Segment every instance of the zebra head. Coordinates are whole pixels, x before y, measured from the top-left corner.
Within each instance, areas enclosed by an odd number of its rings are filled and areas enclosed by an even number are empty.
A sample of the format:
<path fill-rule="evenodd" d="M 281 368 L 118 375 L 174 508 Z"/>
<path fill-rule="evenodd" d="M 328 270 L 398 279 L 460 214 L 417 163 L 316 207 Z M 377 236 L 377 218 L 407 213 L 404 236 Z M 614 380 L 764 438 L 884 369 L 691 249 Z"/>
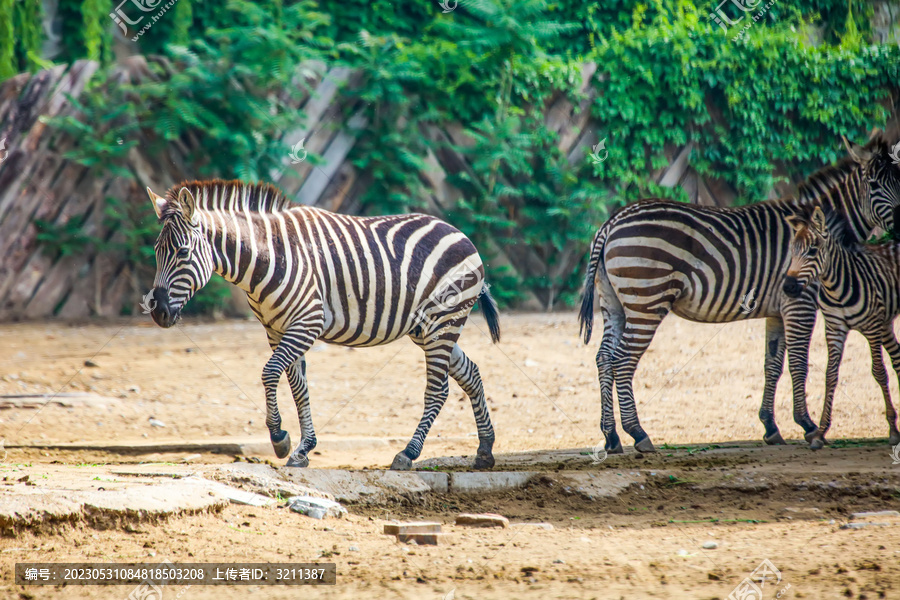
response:
<path fill-rule="evenodd" d="M 213 271 L 213 259 L 210 244 L 203 232 L 194 196 L 186 187 L 182 187 L 176 196 L 173 188 L 164 199 L 147 188 L 157 216 L 164 225 L 155 245 L 157 271 L 152 292 L 155 304 L 150 314 L 155 323 L 162 327 L 171 327 L 179 317 L 182 309 L 192 296 L 208 282 Z"/>
<path fill-rule="evenodd" d="M 861 167 L 862 180 L 868 185 L 869 201 L 866 206 L 870 210 L 873 221 L 886 232 L 900 233 L 900 224 L 894 220 L 894 209 L 900 205 L 900 140 L 891 149 L 883 138 L 871 149 L 847 143 L 847 148 L 850 155 Z"/>
<path fill-rule="evenodd" d="M 793 230 L 793 236 L 790 243 L 790 250 L 791 260 L 784 280 L 783 291 L 789 297 L 794 298 L 799 297 L 810 284 L 818 280 L 823 270 L 830 259 L 832 233 L 829 229 L 825 215 L 820 207 L 816 207 L 810 216 L 800 215 L 788 216 L 787 220 Z"/>

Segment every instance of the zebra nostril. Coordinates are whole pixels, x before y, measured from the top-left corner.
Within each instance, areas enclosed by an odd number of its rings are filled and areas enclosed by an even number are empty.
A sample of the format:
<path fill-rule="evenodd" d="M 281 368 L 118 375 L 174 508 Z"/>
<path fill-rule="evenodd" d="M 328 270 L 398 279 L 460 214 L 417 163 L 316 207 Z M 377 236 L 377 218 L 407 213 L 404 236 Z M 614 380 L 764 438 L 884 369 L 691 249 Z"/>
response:
<path fill-rule="evenodd" d="M 784 280 L 783 289 L 784 293 L 790 297 L 795 297 L 799 296 L 802 291 L 802 287 L 798 279 L 794 277 L 788 276 Z"/>

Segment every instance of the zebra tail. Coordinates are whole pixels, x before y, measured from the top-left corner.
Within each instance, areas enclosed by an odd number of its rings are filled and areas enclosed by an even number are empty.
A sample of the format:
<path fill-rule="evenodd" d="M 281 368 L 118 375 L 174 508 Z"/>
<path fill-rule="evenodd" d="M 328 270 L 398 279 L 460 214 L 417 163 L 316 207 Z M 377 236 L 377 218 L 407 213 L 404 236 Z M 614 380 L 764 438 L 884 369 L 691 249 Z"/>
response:
<path fill-rule="evenodd" d="M 489 292 L 489 286 L 485 283 L 478 297 L 479 304 L 488 326 L 493 343 L 500 342 L 500 329 L 498 309 L 497 304 Z"/>
<path fill-rule="evenodd" d="M 598 270 L 604 268 L 600 265 L 602 252 L 609 229 L 605 226 L 599 229 L 593 240 L 585 280 L 579 319 L 580 326 L 579 335 L 583 335 L 584 344 L 589 344 L 592 335 L 594 316 L 594 301 L 596 286 L 595 280 Z"/>

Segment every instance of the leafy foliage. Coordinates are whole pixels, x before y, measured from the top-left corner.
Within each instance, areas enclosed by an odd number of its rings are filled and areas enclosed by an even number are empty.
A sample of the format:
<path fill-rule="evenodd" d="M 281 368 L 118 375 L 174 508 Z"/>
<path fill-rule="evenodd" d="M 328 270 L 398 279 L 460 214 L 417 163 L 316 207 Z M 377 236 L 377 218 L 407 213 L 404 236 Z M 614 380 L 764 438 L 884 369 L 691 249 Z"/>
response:
<path fill-rule="evenodd" d="M 691 164 L 701 175 L 725 180 L 737 189 L 742 202 L 766 198 L 781 179 L 808 173 L 841 156 L 840 134 L 859 139 L 888 118 L 900 79 L 900 51 L 894 46 L 870 46 L 872 5 L 856 0 L 777 1 L 740 36 L 722 30 L 708 18 L 716 3 L 685 0 L 464 0 L 445 14 L 437 2 L 389 4 L 358 0 L 289 1 L 181 0 L 137 42 L 141 51 L 163 57 L 150 61 L 155 79 L 131 85 L 94 86 L 78 120 L 61 120 L 56 124 L 84 140 L 71 157 L 97 169 L 121 174 L 122 157 L 138 140 L 160 151 L 185 139 L 200 150 L 186 159 L 198 175 L 266 179 L 285 154 L 280 136 L 304 117 L 296 108 L 301 69 L 313 59 L 354 68 L 361 76 L 357 84 L 343 91 L 348 113 L 366 118 L 350 157 L 364 178 L 363 207 L 370 214 L 428 209 L 429 190 L 423 182 L 434 157 L 460 153 L 466 160 L 446 175 L 462 196 L 446 209 L 450 221 L 473 239 L 488 259 L 488 276 L 501 303 L 512 303 L 535 291 L 546 304 L 570 302 L 580 286 L 581 267 L 571 267 L 611 209 L 635 199 L 655 195 L 685 200 L 683 190 L 657 186 L 652 175 L 668 164 L 673 150 L 693 142 Z M 565 97 L 577 105 L 584 61 L 598 63 L 589 115 L 597 128 L 590 139 L 606 139 L 608 160 L 589 161 L 586 150 L 566 157 L 544 114 L 549 103 Z M 67 56 L 82 56 L 97 37 L 88 27 L 65 38 Z M 60 14 L 94 1 L 60 0 Z M 511 268 L 498 261 L 501 248 L 521 268 Z M 137 257 L 144 233 L 133 236 Z"/>

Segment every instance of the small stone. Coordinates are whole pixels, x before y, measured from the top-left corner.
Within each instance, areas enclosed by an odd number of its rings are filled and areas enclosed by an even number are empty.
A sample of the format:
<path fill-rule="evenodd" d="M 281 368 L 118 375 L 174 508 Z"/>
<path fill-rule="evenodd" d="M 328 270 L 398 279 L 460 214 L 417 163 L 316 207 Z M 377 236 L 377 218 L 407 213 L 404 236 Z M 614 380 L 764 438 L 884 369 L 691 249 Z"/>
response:
<path fill-rule="evenodd" d="M 413 533 L 409 534 L 400 534 L 396 536 L 398 541 L 404 543 L 414 543 L 418 545 L 437 545 L 442 538 L 446 539 L 447 534 L 439 533 Z"/>
<path fill-rule="evenodd" d="M 441 533 L 441 524 L 436 522 L 409 522 L 407 523 L 390 523 L 384 525 L 383 534 L 388 535 L 426 534 Z"/>
<path fill-rule="evenodd" d="M 132 385 L 127 388 L 127 391 L 133 393 L 140 393 L 141 389 L 140 387 L 136 385 Z"/>
<path fill-rule="evenodd" d="M 457 516 L 456 521 L 456 525 L 462 525 L 476 527 L 492 527 L 507 528 L 509 525 L 509 520 L 505 517 L 501 515 L 492 513 L 482 513 L 478 514 L 466 513 L 462 513 Z"/>
<path fill-rule="evenodd" d="M 91 360 L 85 360 L 84 362 L 84 366 L 86 367 L 95 368 L 99 367 L 99 365 L 93 361 Z"/>
<path fill-rule="evenodd" d="M 348 513 L 340 503 L 330 500 L 308 496 L 294 496 L 289 499 L 289 505 L 291 510 L 316 519 L 323 519 L 329 516 L 336 518 L 340 518 Z"/>
<path fill-rule="evenodd" d="M 566 564 L 564 560 L 560 559 L 557 559 L 553 561 L 553 564 Z"/>
<path fill-rule="evenodd" d="M 152 416 L 148 418 L 148 423 L 153 427 L 163 428 L 166 427 L 165 423 L 159 420 Z"/>
<path fill-rule="evenodd" d="M 358 552 L 361 550 L 356 546 L 350 546 L 349 549 L 349 551 L 354 552 Z"/>
<path fill-rule="evenodd" d="M 702 544 L 702 548 L 705 549 L 714 549 L 718 548 L 718 543 L 717 543 L 713 541 L 707 541 Z"/>
<path fill-rule="evenodd" d="M 182 462 L 190 462 L 195 460 L 201 458 L 202 454 L 190 454 L 192 455 L 185 456 L 182 460 Z"/>

